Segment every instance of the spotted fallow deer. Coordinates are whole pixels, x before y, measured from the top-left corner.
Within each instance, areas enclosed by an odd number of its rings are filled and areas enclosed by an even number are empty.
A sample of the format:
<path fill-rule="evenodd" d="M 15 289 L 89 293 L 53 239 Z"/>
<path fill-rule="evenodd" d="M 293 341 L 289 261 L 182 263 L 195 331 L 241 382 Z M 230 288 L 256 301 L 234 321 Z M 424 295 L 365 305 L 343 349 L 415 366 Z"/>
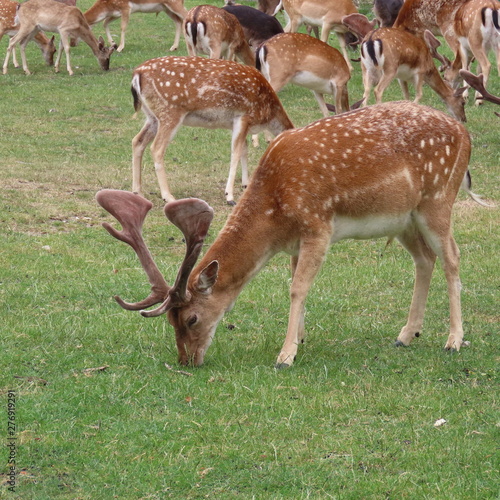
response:
<path fill-rule="evenodd" d="M 283 33 L 273 37 L 259 47 L 256 55 L 257 61 L 257 68 L 262 72 L 277 93 L 289 82 L 308 88 L 313 92 L 322 113 L 326 117 L 330 115 L 323 94 L 333 94 L 335 101 L 335 107 L 338 113 L 349 111 L 349 105 L 347 84 L 351 75 L 348 67 L 341 53 L 335 48 L 309 35 L 300 33 Z"/>
<path fill-rule="evenodd" d="M 454 91 L 442 78 L 434 63 L 433 54 L 438 57 L 437 48 L 440 43 L 429 30 L 425 32 L 424 39 L 403 30 L 392 28 L 381 28 L 374 31 L 363 40 L 361 47 L 361 55 L 364 89 L 363 103 L 367 105 L 372 87 L 376 85 L 374 92 L 377 103 L 381 103 L 384 91 L 395 78 L 399 80 L 405 100 L 409 100 L 408 81 L 412 81 L 415 87 L 415 103 L 419 102 L 423 93 L 422 84 L 426 83 L 435 91 L 445 104 L 450 114 L 460 121 L 465 122 L 466 118 L 464 109 L 465 101 L 461 90 Z"/>
<path fill-rule="evenodd" d="M 442 35 L 453 52 L 458 55 L 459 42 L 453 27 L 453 22 L 457 9 L 470 0 L 405 0 L 392 27 L 404 29 L 418 36 L 423 37 L 425 31 L 429 30 L 435 35 Z M 460 65 L 460 60 L 456 60 L 456 64 Z"/>
<path fill-rule="evenodd" d="M 11 0 L 0 0 L 0 42 L 5 33 L 11 38 L 18 32 L 19 26 L 15 19 L 17 10 L 19 3 Z M 43 32 L 38 32 L 33 39 L 39 47 L 48 66 L 53 66 L 53 57 L 56 50 L 53 36 L 50 40 Z M 13 50 L 12 55 L 13 63 L 16 68 L 19 66 L 16 56 L 15 50 Z"/>
<path fill-rule="evenodd" d="M 77 7 L 50 0 L 30 0 L 21 5 L 17 14 L 20 25 L 18 33 L 10 40 L 3 66 L 3 73 L 7 74 L 7 68 L 11 53 L 16 45 L 20 45 L 23 68 L 26 74 L 30 74 L 25 55 L 25 48 L 27 44 L 39 31 L 56 32 L 60 34 L 60 45 L 54 65 L 55 72 L 59 72 L 59 64 L 63 47 L 66 55 L 67 70 L 69 74 L 73 75 L 70 60 L 70 38 L 81 39 L 90 47 L 102 70 L 109 70 L 110 57 L 115 47 L 105 47 L 102 38 L 97 40 L 93 34 L 81 11 Z"/>
<path fill-rule="evenodd" d="M 175 25 L 175 35 L 174 42 L 169 51 L 173 51 L 177 49 L 179 44 L 183 20 L 188 12 L 184 6 L 184 0 L 97 0 L 84 14 L 87 21 L 91 26 L 102 21 L 109 44 L 113 44 L 113 40 L 110 32 L 109 25 L 113 20 L 121 18 L 121 30 L 120 43 L 116 51 L 120 52 L 124 49 L 125 43 L 125 35 L 131 14 L 136 13 L 157 13 L 165 12 L 173 21 Z"/>
<path fill-rule="evenodd" d="M 321 41 L 327 43 L 330 32 L 335 31 L 339 41 L 341 51 L 351 72 L 352 66 L 346 48 L 346 29 L 342 22 L 342 17 L 358 12 L 352 0 L 281 0 L 279 8 L 281 4 L 289 21 L 287 25 L 284 29 L 285 32 L 297 32 L 300 26 L 305 23 L 310 26 L 316 26 L 321 27 Z"/>
<path fill-rule="evenodd" d="M 246 39 L 238 19 L 232 14 L 219 7 L 208 5 L 199 5 L 188 11 L 183 26 L 187 49 L 190 56 L 201 54 L 206 54 L 215 59 L 224 58 L 230 60 L 239 59 L 245 64 L 255 66 L 255 56 Z"/>
<path fill-rule="evenodd" d="M 476 59 L 478 66 L 477 72 L 483 74 L 485 87 L 490 73 L 491 64 L 488 58 L 489 51 L 493 51 L 497 64 L 497 71 L 500 75 L 500 3 L 496 0 L 471 0 L 462 6 L 456 12 L 453 24 L 453 29 L 459 41 L 459 54 L 455 54 L 455 60 L 449 64 L 444 73 L 444 78 L 456 87 L 460 85 L 462 81 L 459 73 L 459 69 L 468 70 L 472 57 Z M 476 99 L 476 104 L 480 104 L 480 100 Z"/>
<path fill-rule="evenodd" d="M 169 190 L 164 164 L 164 156 L 166 149 L 181 125 L 208 128 L 219 128 L 232 130 L 230 169 L 225 191 L 227 203 L 234 206 L 234 183 L 238 164 L 241 159 L 243 187 L 248 184 L 247 153 L 246 136 L 266 130 L 276 135 L 293 126 L 276 94 L 265 78 L 256 68 L 231 61 L 198 57 L 163 57 L 150 60 L 135 69 L 132 80 L 132 91 L 136 112 L 141 108 L 146 116 L 145 125 L 132 142 L 133 154 L 133 192 L 141 193 L 142 160 L 145 149 L 152 141 L 151 151 L 163 200 L 170 201 L 175 199 Z"/>
<path fill-rule="evenodd" d="M 199 263 L 195 265 L 212 217 L 212 209 L 199 199 L 178 200 L 165 206 L 165 214 L 184 234 L 187 245 L 186 255 L 173 287 L 168 286 L 155 264 L 142 238 L 141 231 L 144 219 L 152 204 L 140 196 L 125 191 L 103 190 L 97 194 L 97 202 L 119 220 L 124 230 L 118 231 L 105 222 L 104 227 L 115 237 L 131 245 L 137 253 L 151 283 L 152 291 L 146 300 L 130 304 L 117 297 L 120 306 L 130 310 L 142 310 L 141 315 L 149 317 L 166 313 L 175 331 L 180 364 L 201 365 L 223 314 L 232 307 L 243 288 L 275 254 L 282 251 L 291 254 L 292 279 L 290 293 L 291 304 L 286 339 L 277 360 L 278 368 L 291 365 L 304 338 L 304 307 L 308 292 L 327 255 L 329 245 L 344 239 L 397 238 L 413 257 L 416 273 L 413 297 L 407 322 L 397 337 L 396 346 L 408 346 L 421 332 L 426 301 L 436 257 L 441 259 L 448 287 L 450 311 L 450 333 L 445 346 L 447 350 L 460 350 L 463 338 L 460 300 L 459 251 L 452 235 L 451 222 L 452 207 L 461 186 L 475 201 L 482 202 L 470 189 L 468 166 L 471 149 L 469 134 L 462 124 L 440 111 L 408 102 L 390 102 L 322 119 L 302 128 L 285 131 L 274 139 L 264 154 L 246 190 L 221 231 Z M 157 309 L 144 311 L 155 304 L 161 304 Z"/>

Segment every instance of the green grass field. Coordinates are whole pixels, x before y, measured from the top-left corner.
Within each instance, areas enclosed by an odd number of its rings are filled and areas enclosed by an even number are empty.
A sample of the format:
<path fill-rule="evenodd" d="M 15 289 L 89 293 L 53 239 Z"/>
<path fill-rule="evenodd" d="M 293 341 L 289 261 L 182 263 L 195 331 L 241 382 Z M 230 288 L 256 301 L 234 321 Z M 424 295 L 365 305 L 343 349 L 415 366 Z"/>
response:
<path fill-rule="evenodd" d="M 109 237 L 100 224 L 111 219 L 94 201 L 99 188 L 131 189 L 131 141 L 142 125 L 142 115 L 134 120 L 130 84 L 133 68 L 150 58 L 166 54 L 173 41 L 173 23 L 164 15 L 132 15 L 124 53 L 112 55 L 110 72 L 103 73 L 85 44 L 72 48 L 73 77 L 45 66 L 37 46 L 29 44 L 27 54 L 32 76 L 11 67 L 7 76 L 0 75 L 0 264 L 1 351 L 0 379 L 1 437 L 0 498 L 37 499 L 289 499 L 500 499 L 499 447 L 499 211 L 481 207 L 460 193 L 454 211 L 454 234 L 461 251 L 462 305 L 467 346 L 454 355 L 444 352 L 449 316 L 445 280 L 439 265 L 435 270 L 423 333 L 407 349 L 392 346 L 406 320 L 413 284 L 413 265 L 410 256 L 396 243 L 384 251 L 385 241 L 341 242 L 332 248 L 307 300 L 307 338 L 292 369 L 276 371 L 273 364 L 284 340 L 288 316 L 289 258 L 280 254 L 246 287 L 232 311 L 225 316 L 201 368 L 178 367 L 173 331 L 165 317 L 150 319 L 122 310 L 111 297 L 118 293 L 130 301 L 147 294 L 148 282 L 133 251 Z M 178 197 L 202 197 L 216 210 L 207 243 L 211 244 L 232 209 L 225 204 L 224 189 L 229 164 L 230 136 L 228 131 L 182 128 L 165 155 L 172 192 Z M 497 204 L 500 184 L 500 122 L 491 103 L 478 108 L 467 104 L 467 125 L 473 140 L 471 167 L 474 191 Z M 150 248 L 168 281 L 172 283 L 184 251 L 182 236 L 165 218 L 149 153 L 144 172 L 145 195 L 155 204 L 143 229 Z M 310 91 L 289 85 L 279 95 L 296 127 L 322 117 Z M 349 85 L 351 103 L 363 96 L 358 62 Z M 426 87 L 422 103 L 445 109 L 435 94 Z M 258 149 L 249 148 L 252 171 L 265 149 L 262 139 Z M 9 463 L 15 458 L 15 492 L 9 491 Z M 500 77 L 492 71 L 491 92 L 500 95 Z M 384 98 L 401 99 L 400 89 L 394 82 Z M 82 11 L 91 6 L 91 0 L 78 0 Z M 119 21 L 110 25 L 118 40 Z M 103 34 L 102 24 L 95 26 L 95 34 Z M 3 38 L 0 47 L 3 55 L 8 42 Z M 446 419 L 445 425 L 433 426 L 438 419 Z M 186 55 L 183 39 L 178 54 Z"/>

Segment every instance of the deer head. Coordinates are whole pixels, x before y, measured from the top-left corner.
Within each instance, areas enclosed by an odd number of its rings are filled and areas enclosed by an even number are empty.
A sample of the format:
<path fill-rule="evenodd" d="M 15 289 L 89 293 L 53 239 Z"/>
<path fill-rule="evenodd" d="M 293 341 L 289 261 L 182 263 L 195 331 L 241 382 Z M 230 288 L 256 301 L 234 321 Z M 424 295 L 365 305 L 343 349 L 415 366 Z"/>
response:
<path fill-rule="evenodd" d="M 103 223 L 103 227 L 114 237 L 130 245 L 136 253 L 149 279 L 151 286 L 151 291 L 148 297 L 138 302 L 130 303 L 123 301 L 118 295 L 114 298 L 122 308 L 129 310 L 140 310 L 142 315 L 146 317 L 154 317 L 165 313 L 171 309 L 181 307 L 190 301 L 190 295 L 187 291 L 187 281 L 200 253 L 211 222 L 213 217 L 213 209 L 205 202 L 196 198 L 179 200 L 165 204 L 164 212 L 168 219 L 182 231 L 186 244 L 186 252 L 173 287 L 168 286 L 166 282 L 154 261 L 142 235 L 142 227 L 146 216 L 153 204 L 141 196 L 130 192 L 106 189 L 98 192 L 96 198 L 98 204 L 116 218 L 122 227 L 121 231 L 117 230 L 108 223 Z M 182 348 L 180 361 L 186 364 L 189 360 L 196 363 L 196 359 L 188 359 L 186 353 L 196 353 L 196 349 L 192 349 L 192 344 Z M 212 280 L 204 275 L 200 277 L 200 290 L 211 285 Z M 162 304 L 157 308 L 149 311 L 143 310 L 157 304 Z M 214 264 L 211 275 L 215 278 L 217 269 Z M 182 343 L 180 338 L 178 344 Z"/>

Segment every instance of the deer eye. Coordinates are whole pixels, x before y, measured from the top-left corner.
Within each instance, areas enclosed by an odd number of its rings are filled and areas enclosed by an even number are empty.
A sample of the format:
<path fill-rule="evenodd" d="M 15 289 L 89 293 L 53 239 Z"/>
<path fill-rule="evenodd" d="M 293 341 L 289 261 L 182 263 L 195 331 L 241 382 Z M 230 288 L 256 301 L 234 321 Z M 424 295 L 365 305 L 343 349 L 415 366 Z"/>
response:
<path fill-rule="evenodd" d="M 197 314 L 190 316 L 187 321 L 187 326 L 190 327 L 194 326 L 198 319 Z"/>

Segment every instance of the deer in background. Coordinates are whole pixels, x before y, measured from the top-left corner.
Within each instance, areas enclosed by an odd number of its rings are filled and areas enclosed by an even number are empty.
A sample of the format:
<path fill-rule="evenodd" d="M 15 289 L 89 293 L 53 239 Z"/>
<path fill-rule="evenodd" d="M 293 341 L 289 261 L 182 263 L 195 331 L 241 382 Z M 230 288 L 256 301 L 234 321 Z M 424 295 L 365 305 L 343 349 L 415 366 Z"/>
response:
<path fill-rule="evenodd" d="M 497 64 L 497 71 L 500 76 L 500 3 L 495 0 L 471 0 L 457 10 L 453 23 L 453 30 L 459 41 L 459 47 L 453 63 L 448 63 L 443 77 L 456 87 L 460 86 L 462 80 L 459 73 L 459 69 L 468 70 L 472 57 L 476 58 L 478 65 L 477 73 L 483 73 L 484 83 L 486 87 L 489 76 L 491 65 L 487 55 L 490 50 L 494 52 Z M 476 105 L 481 102 L 476 94 Z"/>
<path fill-rule="evenodd" d="M 60 44 L 54 67 L 57 73 L 59 70 L 59 64 L 63 47 L 65 51 L 68 74 L 73 75 L 70 60 L 70 37 L 83 40 L 91 49 L 98 61 L 102 70 L 109 70 L 110 56 L 116 47 L 106 48 L 102 39 L 98 41 L 93 34 L 82 13 L 77 7 L 67 5 L 51 0 L 28 0 L 18 10 L 18 16 L 20 24 L 18 33 L 10 40 L 3 66 L 3 73 L 7 74 L 7 68 L 11 53 L 16 44 L 20 45 L 23 68 L 26 74 L 30 74 L 27 64 L 25 53 L 25 48 L 27 44 L 40 30 L 60 33 Z"/>
<path fill-rule="evenodd" d="M 405 0 L 395 21 L 393 27 L 406 30 L 422 38 L 425 31 L 429 30 L 436 36 L 442 34 L 452 51 L 459 56 L 458 50 L 459 46 L 459 42 L 452 26 L 456 11 L 469 0 Z M 460 60 L 456 60 L 456 64 L 460 65 Z"/>
<path fill-rule="evenodd" d="M 342 17 L 358 12 L 352 0 L 281 0 L 280 4 L 283 8 L 289 20 L 287 25 L 284 29 L 285 32 L 297 32 L 302 23 L 306 23 L 311 26 L 317 26 L 321 27 L 321 41 L 327 43 L 330 32 L 335 31 L 339 41 L 341 51 L 345 59 L 350 71 L 352 71 L 352 66 L 346 48 L 346 35 L 347 31 L 342 22 Z"/>
<path fill-rule="evenodd" d="M 20 3 L 9 0 L 0 0 L 0 42 L 4 34 L 6 34 L 11 38 L 18 32 L 19 26 L 15 20 L 17 9 Z M 40 32 L 35 35 L 33 39 L 40 49 L 48 66 L 53 66 L 53 57 L 56 50 L 53 36 L 50 40 L 43 32 Z M 16 51 L 13 50 L 12 55 L 13 63 L 16 69 L 19 65 L 16 58 Z"/>
<path fill-rule="evenodd" d="M 194 56 L 200 53 L 208 54 L 210 58 L 218 59 L 222 57 L 231 61 L 236 57 L 246 64 L 254 66 L 255 62 L 254 53 L 247 42 L 241 26 L 237 18 L 223 9 L 212 5 L 200 5 L 188 11 L 184 23 L 184 34 L 189 55 Z"/>
<path fill-rule="evenodd" d="M 381 103 L 384 91 L 394 79 L 398 78 L 405 99 L 409 101 L 408 81 L 413 81 L 415 88 L 415 103 L 419 102 L 422 96 L 423 82 L 427 83 L 438 95 L 442 99 L 451 115 L 464 123 L 466 119 L 464 108 L 465 102 L 462 90 L 454 91 L 442 78 L 434 63 L 433 57 L 440 58 L 436 48 L 441 44 L 429 30 L 424 33 L 424 40 L 406 31 L 393 28 L 381 28 L 374 31 L 365 38 L 361 45 L 361 58 L 363 75 L 364 93 L 363 99 L 365 106 L 368 102 L 371 89 L 376 83 L 374 92 L 377 103 Z"/>
<path fill-rule="evenodd" d="M 313 92 L 324 118 L 330 115 L 323 94 L 333 94 L 335 101 L 335 107 L 338 114 L 349 110 L 349 104 L 347 84 L 351 75 L 348 67 L 341 53 L 333 47 L 306 34 L 298 33 L 284 33 L 275 36 L 262 44 L 256 52 L 257 67 L 264 75 L 276 92 L 280 91 L 287 83 L 291 82 L 309 89 Z"/>
<path fill-rule="evenodd" d="M 251 7 L 240 5 L 226 5 L 222 9 L 236 17 L 241 25 L 246 40 L 254 52 L 258 47 L 261 44 L 275 35 L 283 33 L 283 28 L 278 20 L 273 16 Z"/>
<path fill-rule="evenodd" d="M 113 20 L 121 18 L 121 32 L 120 43 L 117 49 L 118 53 L 122 51 L 125 45 L 125 34 L 131 14 L 136 12 L 143 13 L 156 13 L 165 12 L 173 21 L 175 25 L 175 39 L 170 51 L 176 50 L 179 44 L 183 19 L 185 18 L 187 11 L 184 6 L 184 0 L 97 0 L 84 14 L 87 21 L 91 26 L 102 21 L 109 44 L 113 44 L 113 40 L 110 32 L 109 25 Z"/>
<path fill-rule="evenodd" d="M 230 169 L 225 191 L 227 204 L 235 205 L 233 192 L 237 166 L 241 159 L 243 187 L 248 184 L 247 153 L 246 136 L 268 129 L 274 136 L 293 126 L 275 92 L 260 72 L 254 68 L 231 61 L 198 57 L 165 57 L 150 60 L 135 69 L 132 80 L 132 89 L 135 111 L 142 109 L 146 116 L 146 121 L 142 129 L 132 142 L 133 154 L 133 192 L 141 193 L 142 160 L 145 149 L 152 141 L 151 151 L 163 199 L 169 201 L 175 199 L 168 187 L 164 164 L 164 156 L 166 149 L 181 125 L 208 128 L 220 128 L 232 130 L 231 155 Z"/>
<path fill-rule="evenodd" d="M 175 331 L 179 363 L 201 365 L 220 321 L 226 311 L 231 309 L 243 288 L 276 253 L 285 252 L 291 255 L 292 278 L 290 292 L 290 310 L 286 337 L 275 366 L 281 368 L 292 365 L 305 334 L 304 313 L 306 298 L 331 244 L 346 239 L 397 238 L 414 259 L 416 272 L 414 291 L 407 322 L 397 337 L 396 346 L 408 346 L 422 330 L 425 307 L 436 257 L 440 258 L 448 287 L 450 314 L 450 332 L 445 345 L 446 350 L 459 350 L 463 340 L 460 298 L 459 251 L 452 234 L 451 221 L 452 207 L 461 186 L 475 201 L 482 201 L 470 191 L 468 167 L 472 143 L 464 126 L 449 116 L 434 109 L 407 102 L 390 102 L 319 120 L 301 128 L 283 132 L 268 146 L 248 187 L 214 242 L 196 265 L 212 216 L 212 209 L 200 199 L 184 199 L 165 205 L 165 215 L 183 232 L 186 243 L 186 255 L 173 286 L 169 286 L 158 269 L 142 237 L 143 221 L 152 204 L 140 196 L 125 191 L 103 190 L 97 194 L 97 202 L 119 221 L 123 229 L 119 232 L 106 222 L 104 226 L 111 235 L 129 244 L 136 252 L 151 284 L 151 294 L 138 303 L 128 303 L 117 297 L 118 304 L 129 310 L 141 310 L 142 316 L 151 317 L 166 313 Z M 157 304 L 162 304 L 155 309 L 144 311 Z"/>
<path fill-rule="evenodd" d="M 379 23 L 380 27 L 392 27 L 405 0 L 374 0 L 373 7 L 373 11 L 375 16 Z"/>

